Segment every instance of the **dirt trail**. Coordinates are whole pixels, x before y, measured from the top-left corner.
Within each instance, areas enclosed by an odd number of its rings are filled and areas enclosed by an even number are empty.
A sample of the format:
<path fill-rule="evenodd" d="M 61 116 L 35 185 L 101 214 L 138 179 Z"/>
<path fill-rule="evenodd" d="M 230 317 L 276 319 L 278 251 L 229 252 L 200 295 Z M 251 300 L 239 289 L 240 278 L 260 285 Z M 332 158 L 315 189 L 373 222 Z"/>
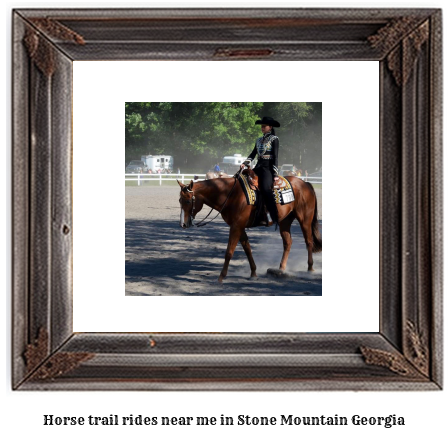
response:
<path fill-rule="evenodd" d="M 224 260 L 229 228 L 219 216 L 211 223 L 203 227 L 184 230 L 180 228 L 179 188 L 172 186 L 143 186 L 139 187 L 126 187 L 126 296 L 190 295 L 194 296 L 243 295 L 255 296 L 270 295 L 299 295 L 316 296 L 322 294 L 322 254 L 314 254 L 315 273 L 307 273 L 307 255 L 304 241 L 298 222 L 293 223 L 292 229 L 293 244 L 288 263 L 287 272 L 292 275 L 278 280 L 265 274 L 268 268 L 278 268 L 283 249 L 281 236 L 272 228 L 254 228 L 247 231 L 257 269 L 257 278 L 251 279 L 248 261 L 240 245 L 238 245 L 230 265 L 228 275 L 223 284 L 217 282 Z M 322 212 L 321 197 L 321 189 L 316 189 L 319 212 Z M 210 209 L 206 206 L 197 216 L 197 221 L 206 216 Z"/>

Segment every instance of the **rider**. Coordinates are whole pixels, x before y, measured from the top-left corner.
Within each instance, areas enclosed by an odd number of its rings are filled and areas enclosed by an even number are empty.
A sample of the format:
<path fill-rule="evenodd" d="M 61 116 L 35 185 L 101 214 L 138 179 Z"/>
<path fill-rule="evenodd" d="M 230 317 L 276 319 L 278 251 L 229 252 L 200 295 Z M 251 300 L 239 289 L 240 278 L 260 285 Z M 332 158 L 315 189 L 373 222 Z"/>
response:
<path fill-rule="evenodd" d="M 280 123 L 275 120 L 271 117 L 264 117 L 260 120 L 256 120 L 255 124 L 260 124 L 263 136 L 257 139 L 253 150 L 240 168 L 249 167 L 251 163 L 258 153 L 258 162 L 253 170 L 258 177 L 258 184 L 262 195 L 268 210 L 268 220 L 272 220 L 277 229 L 278 221 L 278 213 L 276 204 L 273 193 L 273 183 L 278 183 L 278 158 L 279 140 L 275 133 L 274 127 L 280 127 Z"/>
<path fill-rule="evenodd" d="M 219 173 L 220 171 L 219 163 L 216 163 L 215 167 L 214 165 L 214 171 Z"/>

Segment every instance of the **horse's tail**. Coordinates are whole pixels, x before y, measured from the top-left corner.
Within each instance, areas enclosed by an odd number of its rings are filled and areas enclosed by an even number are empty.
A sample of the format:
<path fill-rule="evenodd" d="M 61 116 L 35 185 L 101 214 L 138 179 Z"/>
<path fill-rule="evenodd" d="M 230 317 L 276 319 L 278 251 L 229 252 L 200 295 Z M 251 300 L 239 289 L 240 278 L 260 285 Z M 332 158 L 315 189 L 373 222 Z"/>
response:
<path fill-rule="evenodd" d="M 322 240 L 319 229 L 318 220 L 318 206 L 316 194 L 314 188 L 310 182 L 306 182 L 312 192 L 314 197 L 315 203 L 314 213 L 311 226 L 312 230 L 313 241 L 313 245 L 312 252 L 317 253 L 322 251 Z"/>

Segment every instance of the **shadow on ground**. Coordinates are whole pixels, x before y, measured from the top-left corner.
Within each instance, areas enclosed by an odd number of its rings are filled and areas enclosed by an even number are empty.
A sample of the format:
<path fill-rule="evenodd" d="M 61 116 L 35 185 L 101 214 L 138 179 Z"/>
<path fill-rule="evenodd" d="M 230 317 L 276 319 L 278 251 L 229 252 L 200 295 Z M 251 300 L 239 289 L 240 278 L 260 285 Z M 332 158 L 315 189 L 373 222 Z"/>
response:
<path fill-rule="evenodd" d="M 221 219 L 204 227 L 184 230 L 179 227 L 178 221 L 129 219 L 126 222 L 126 259 L 125 263 L 126 285 L 126 295 L 134 296 L 155 295 L 214 296 L 248 295 L 252 296 L 273 295 L 302 295 L 315 296 L 322 295 L 322 254 L 314 254 L 315 273 L 307 273 L 307 256 L 304 241 L 299 225 L 296 221 L 292 227 L 293 245 L 288 263 L 288 278 L 280 279 L 272 278 L 266 274 L 267 268 L 278 268 L 283 249 L 281 236 L 271 228 L 255 228 L 247 231 L 257 269 L 257 278 L 250 279 L 249 263 L 242 248 L 238 245 L 230 265 L 228 275 L 223 284 L 219 284 L 217 280 L 223 264 L 227 245 L 229 228 Z"/>

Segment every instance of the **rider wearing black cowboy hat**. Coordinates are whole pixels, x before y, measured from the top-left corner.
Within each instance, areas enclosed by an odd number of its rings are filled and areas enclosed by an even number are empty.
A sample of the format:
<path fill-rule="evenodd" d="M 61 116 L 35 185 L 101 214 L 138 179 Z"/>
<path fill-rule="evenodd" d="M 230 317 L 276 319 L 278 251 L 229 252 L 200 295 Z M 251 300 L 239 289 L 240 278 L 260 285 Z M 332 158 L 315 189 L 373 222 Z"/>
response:
<path fill-rule="evenodd" d="M 253 150 L 241 167 L 249 166 L 258 153 L 258 162 L 253 170 L 258 175 L 258 184 L 262 195 L 274 224 L 278 225 L 278 213 L 276 203 L 272 192 L 273 186 L 273 182 L 277 182 L 278 178 L 278 158 L 279 140 L 275 133 L 274 127 L 280 127 L 280 123 L 275 120 L 271 117 L 264 117 L 260 120 L 256 120 L 255 124 L 260 124 L 263 135 L 257 139 Z"/>

